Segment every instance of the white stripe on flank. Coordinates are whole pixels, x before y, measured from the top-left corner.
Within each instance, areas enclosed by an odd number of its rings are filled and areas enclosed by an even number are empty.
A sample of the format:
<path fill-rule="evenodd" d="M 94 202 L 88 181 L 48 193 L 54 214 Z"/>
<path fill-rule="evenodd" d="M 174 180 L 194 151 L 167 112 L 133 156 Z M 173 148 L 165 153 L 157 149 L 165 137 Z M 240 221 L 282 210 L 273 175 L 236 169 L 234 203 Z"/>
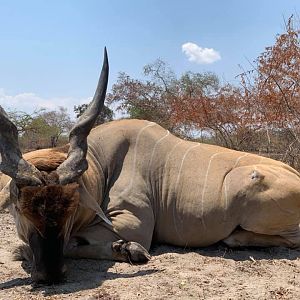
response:
<path fill-rule="evenodd" d="M 227 175 L 230 173 L 226 174 L 224 181 L 224 190 L 225 202 L 224 213 L 225 211 L 224 216 L 224 220 L 228 219 L 227 218 L 227 214 L 228 202 L 228 192 L 227 179 Z"/>
<path fill-rule="evenodd" d="M 227 180 L 227 176 L 230 172 L 232 170 L 236 167 L 237 167 L 238 164 L 240 160 L 244 157 L 248 156 L 251 153 L 244 153 L 244 154 L 240 156 L 236 159 L 235 163 L 232 168 L 226 175 L 224 181 L 224 188 L 225 204 L 224 210 L 225 212 L 224 219 L 225 221 L 227 217 L 226 212 L 227 214 L 228 202 L 228 189 Z"/>
<path fill-rule="evenodd" d="M 206 227 L 204 220 L 204 197 L 207 184 L 208 176 L 211 164 L 213 159 L 217 156 L 229 152 L 219 152 L 214 154 L 210 157 L 210 158 L 207 169 L 205 177 L 203 189 L 202 193 L 201 202 L 201 217 L 203 226 Z"/>
<path fill-rule="evenodd" d="M 177 180 L 176 182 L 175 189 L 176 191 L 179 183 L 179 182 L 181 174 L 181 172 L 183 165 L 185 159 L 188 153 L 193 149 L 201 145 L 199 144 L 195 144 L 197 145 L 194 145 L 187 149 L 182 158 L 180 168 L 178 174 Z"/>
<path fill-rule="evenodd" d="M 175 144 L 169 153 L 166 159 L 166 161 L 164 165 L 164 172 L 167 165 L 167 162 L 168 164 L 170 157 L 171 159 L 171 154 L 173 154 L 173 152 L 177 146 L 181 144 L 183 141 L 184 140 L 179 140 L 179 142 Z"/>
<path fill-rule="evenodd" d="M 244 154 L 238 157 L 232 169 L 233 169 L 237 166 L 239 162 L 242 158 L 247 156 L 251 154 L 249 153 L 244 153 Z"/>
<path fill-rule="evenodd" d="M 153 122 L 149 122 L 147 125 L 140 129 L 139 134 L 138 132 L 137 137 L 135 142 L 134 151 L 134 155 L 132 167 L 132 174 L 130 182 L 128 186 L 122 193 L 123 194 L 127 192 L 132 188 L 135 175 L 136 171 L 136 167 L 137 153 L 137 149 L 140 137 L 143 131 L 149 127 L 151 127 L 157 125 L 157 124 Z"/>
<path fill-rule="evenodd" d="M 178 197 L 178 193 L 177 190 L 180 178 L 183 165 L 183 164 L 188 153 L 193 149 L 201 145 L 199 143 L 188 148 L 184 154 L 181 161 L 180 168 L 179 170 L 177 179 L 175 187 L 175 192 Z M 177 222 L 179 222 L 179 220 L 178 218 L 176 222 L 177 203 L 177 196 L 175 201 L 176 201 L 173 206 L 173 221 L 175 229 L 176 232 L 178 237 L 182 240 L 183 240 L 181 235 L 178 230 L 177 226 Z M 180 224 L 182 221 L 183 220 L 180 220 Z"/>
<path fill-rule="evenodd" d="M 153 161 L 155 151 L 157 148 L 157 147 L 161 141 L 165 139 L 165 138 L 169 136 L 170 133 L 167 129 L 167 133 L 156 142 L 153 148 L 150 160 L 148 169 L 151 170 L 151 166 Z"/>
<path fill-rule="evenodd" d="M 169 153 L 166 159 L 163 170 L 163 174 L 165 174 L 166 168 L 169 161 L 172 156 L 173 153 L 177 147 L 178 146 L 182 143 L 183 143 L 183 140 L 180 139 L 173 147 Z M 175 228 L 177 234 L 181 239 L 181 236 L 179 235 L 177 227 L 175 218 L 174 217 L 174 213 L 175 205 L 174 203 L 173 212 L 173 220 Z M 164 195 L 163 196 L 164 198 Z"/>

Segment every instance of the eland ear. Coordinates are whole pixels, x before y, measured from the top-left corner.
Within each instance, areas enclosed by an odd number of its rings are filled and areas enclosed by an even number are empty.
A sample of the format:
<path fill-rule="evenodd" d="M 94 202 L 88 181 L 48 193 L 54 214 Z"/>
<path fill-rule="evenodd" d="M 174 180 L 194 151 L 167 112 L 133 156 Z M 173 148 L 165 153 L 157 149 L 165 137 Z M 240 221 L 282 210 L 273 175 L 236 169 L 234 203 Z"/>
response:
<path fill-rule="evenodd" d="M 8 207 L 11 203 L 16 202 L 18 193 L 18 190 L 16 184 L 11 180 L 9 180 L 9 181 L 3 188 L 0 192 L 0 211 L 2 211 Z"/>

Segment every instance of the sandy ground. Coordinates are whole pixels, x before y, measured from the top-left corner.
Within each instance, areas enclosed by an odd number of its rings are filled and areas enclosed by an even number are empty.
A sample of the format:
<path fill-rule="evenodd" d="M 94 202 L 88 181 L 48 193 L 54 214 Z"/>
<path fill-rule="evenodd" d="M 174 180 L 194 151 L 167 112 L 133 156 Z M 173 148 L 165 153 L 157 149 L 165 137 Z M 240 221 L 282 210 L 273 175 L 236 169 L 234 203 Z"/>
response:
<path fill-rule="evenodd" d="M 106 261 L 84 260 L 67 260 L 69 272 L 66 282 L 60 285 L 44 286 L 38 286 L 33 284 L 28 273 L 30 267 L 25 263 L 12 260 L 11 252 L 20 242 L 16 235 L 14 224 L 11 216 L 7 213 L 0 213 L 0 299 L 85 299 L 89 300 L 106 299 L 300 299 L 300 251 L 281 248 L 230 250 L 222 244 L 203 249 L 186 249 L 164 246 L 156 246 L 151 250 L 152 258 L 148 264 L 142 265 L 134 265 Z"/>

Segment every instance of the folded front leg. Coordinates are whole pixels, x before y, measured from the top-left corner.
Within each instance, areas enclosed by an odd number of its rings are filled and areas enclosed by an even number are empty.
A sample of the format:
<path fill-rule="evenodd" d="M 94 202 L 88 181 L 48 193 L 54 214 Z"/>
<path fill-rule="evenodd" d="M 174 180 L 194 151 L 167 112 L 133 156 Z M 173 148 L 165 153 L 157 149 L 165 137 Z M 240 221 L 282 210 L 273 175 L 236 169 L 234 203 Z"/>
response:
<path fill-rule="evenodd" d="M 86 228 L 71 239 L 66 248 L 65 253 L 65 257 L 75 258 L 104 259 L 124 262 L 137 263 L 143 263 L 148 261 L 151 257 L 147 250 L 138 241 L 126 240 L 124 238 L 130 238 L 132 236 L 121 236 L 108 226 L 102 223 L 99 223 Z"/>
<path fill-rule="evenodd" d="M 147 250 L 139 244 L 135 242 L 126 242 L 122 240 L 119 240 L 115 242 L 110 242 L 98 244 L 88 245 L 79 245 L 67 250 L 65 254 L 66 257 L 75 258 L 82 258 L 95 259 L 104 260 L 102 259 L 117 261 L 133 263 L 146 263 L 151 257 Z"/>

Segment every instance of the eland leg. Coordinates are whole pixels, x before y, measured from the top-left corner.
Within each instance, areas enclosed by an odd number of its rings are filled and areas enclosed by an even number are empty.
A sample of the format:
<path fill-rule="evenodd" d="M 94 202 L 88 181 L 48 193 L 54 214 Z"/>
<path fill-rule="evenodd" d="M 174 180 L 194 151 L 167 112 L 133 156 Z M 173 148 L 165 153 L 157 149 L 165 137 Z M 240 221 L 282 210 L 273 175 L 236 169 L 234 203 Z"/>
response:
<path fill-rule="evenodd" d="M 287 247 L 295 247 L 295 244 L 290 241 L 287 239 L 278 235 L 272 235 L 260 234 L 249 231 L 248 231 L 241 229 L 237 229 L 230 235 L 222 241 L 230 247 L 241 247 L 245 246 L 245 247 L 249 246 L 266 247 L 280 246 Z"/>
<path fill-rule="evenodd" d="M 147 262 L 151 257 L 148 251 L 150 247 L 151 243 L 153 227 L 144 228 L 142 221 L 135 222 L 132 215 L 129 217 L 119 216 L 113 220 L 113 227 L 110 226 L 102 222 L 88 227 L 74 236 L 70 241 L 65 252 L 65 257 L 76 258 L 105 259 L 117 261 L 140 263 Z M 151 235 L 147 232 L 151 230 Z M 125 221 L 131 221 L 128 223 Z"/>

